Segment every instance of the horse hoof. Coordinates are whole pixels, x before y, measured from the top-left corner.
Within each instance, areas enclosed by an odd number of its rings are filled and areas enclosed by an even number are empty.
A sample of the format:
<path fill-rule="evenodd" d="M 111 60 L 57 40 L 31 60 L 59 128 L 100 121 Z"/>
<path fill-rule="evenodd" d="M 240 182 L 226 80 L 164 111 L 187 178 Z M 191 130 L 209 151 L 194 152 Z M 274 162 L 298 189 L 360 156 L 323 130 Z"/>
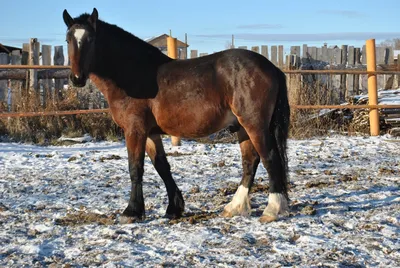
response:
<path fill-rule="evenodd" d="M 230 212 L 224 209 L 224 210 L 221 214 L 220 213 L 221 217 L 228 218 L 232 218 L 233 216 L 234 215 Z"/>
<path fill-rule="evenodd" d="M 167 213 L 163 216 L 166 218 L 171 220 L 176 219 L 178 219 L 182 217 L 182 214 L 171 214 Z"/>
<path fill-rule="evenodd" d="M 251 213 L 251 210 L 249 202 L 246 202 L 244 205 L 240 206 L 235 206 L 230 203 L 229 204 L 225 206 L 224 210 L 221 214 L 221 216 L 227 218 L 231 218 L 235 216 L 250 217 Z"/>
<path fill-rule="evenodd" d="M 235 209 L 230 211 L 226 209 L 224 209 L 224 210 L 220 215 L 225 218 L 231 218 L 235 216 L 250 217 L 251 211 L 247 210 L 239 211 Z"/>
<path fill-rule="evenodd" d="M 269 214 L 265 214 L 267 215 L 262 215 L 259 220 L 261 224 L 262 223 L 269 223 L 277 220 L 278 219 L 277 215 Z"/>
<path fill-rule="evenodd" d="M 136 217 L 131 217 L 123 215 L 121 215 L 121 217 L 119 219 L 119 223 L 122 224 L 130 224 L 138 222 L 142 222 L 143 220 L 142 218 Z"/>
<path fill-rule="evenodd" d="M 135 222 L 139 221 L 143 221 L 145 219 L 145 215 L 143 211 L 143 213 L 139 213 L 134 211 L 128 206 L 123 212 L 121 216 L 121 218 L 125 218 L 130 219 L 126 221 L 130 221 Z"/>
<path fill-rule="evenodd" d="M 169 206 L 167 209 L 165 214 L 164 217 L 170 219 L 177 219 L 182 217 L 184 211 L 183 207 L 177 207 Z"/>

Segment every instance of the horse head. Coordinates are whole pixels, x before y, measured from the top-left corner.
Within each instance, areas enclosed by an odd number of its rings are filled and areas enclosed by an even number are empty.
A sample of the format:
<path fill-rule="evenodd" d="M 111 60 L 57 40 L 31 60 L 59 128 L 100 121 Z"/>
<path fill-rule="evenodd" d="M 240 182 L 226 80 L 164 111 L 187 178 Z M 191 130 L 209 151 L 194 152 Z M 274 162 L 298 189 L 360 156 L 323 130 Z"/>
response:
<path fill-rule="evenodd" d="M 94 57 L 96 34 L 96 30 L 98 19 L 98 13 L 96 8 L 94 8 L 92 14 L 83 16 L 73 19 L 65 9 L 63 13 L 63 18 L 67 28 L 66 40 L 68 44 L 68 55 L 71 65 L 71 72 L 70 79 L 74 86 L 81 87 L 85 86 L 89 75 L 90 67 Z"/>

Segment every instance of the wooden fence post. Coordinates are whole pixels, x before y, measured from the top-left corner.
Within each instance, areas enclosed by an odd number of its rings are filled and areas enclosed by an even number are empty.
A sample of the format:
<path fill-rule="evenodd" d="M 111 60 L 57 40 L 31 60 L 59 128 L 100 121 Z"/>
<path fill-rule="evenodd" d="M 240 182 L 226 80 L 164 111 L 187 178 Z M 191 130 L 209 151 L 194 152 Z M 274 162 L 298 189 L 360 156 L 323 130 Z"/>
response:
<path fill-rule="evenodd" d="M 168 36 L 167 39 L 167 49 L 168 55 L 170 58 L 177 59 L 177 53 L 178 55 L 177 46 L 177 39 L 170 36 Z"/>
<path fill-rule="evenodd" d="M 21 93 L 22 95 L 23 100 L 21 104 L 21 105 L 25 105 L 26 104 L 26 100 L 28 96 L 29 88 L 29 70 L 26 70 L 26 75 L 23 84 L 23 88 Z M 22 46 L 21 64 L 24 65 L 28 65 L 29 60 L 29 47 L 30 47 L 29 43 L 23 43 Z"/>
<path fill-rule="evenodd" d="M 29 46 L 28 65 L 38 65 L 39 63 L 39 47 L 40 43 L 38 42 L 36 38 L 31 38 L 30 41 Z M 40 104 L 40 96 L 38 88 L 37 74 L 37 70 L 29 70 L 29 92 L 32 97 L 33 94 L 37 95 L 33 98 L 35 98 L 37 102 L 34 104 Z"/>
<path fill-rule="evenodd" d="M 354 92 L 355 94 L 359 94 L 360 92 L 360 74 L 359 76 L 358 74 L 354 76 L 354 83 L 355 87 L 354 88 Z M 361 49 L 359 48 L 355 48 L 355 65 L 359 66 L 361 63 Z"/>
<path fill-rule="evenodd" d="M 322 58 L 320 59 L 324 62 L 328 62 L 327 63 L 329 62 L 329 58 L 328 49 L 327 45 L 325 45 L 321 47 Z"/>
<path fill-rule="evenodd" d="M 198 50 L 191 50 L 190 57 L 191 59 L 199 57 L 198 56 Z"/>
<path fill-rule="evenodd" d="M 20 81 L 11 81 L 11 111 L 17 111 L 21 104 L 22 84 L 24 84 Z M 22 63 L 22 58 L 21 54 L 19 50 L 14 50 L 13 52 L 12 50 L 11 63 L 13 65 L 21 65 Z"/>
<path fill-rule="evenodd" d="M 317 59 L 317 48 L 313 46 L 314 47 L 309 47 L 309 48 L 311 52 L 310 55 L 311 53 L 312 62 L 315 62 Z"/>
<path fill-rule="evenodd" d="M 261 48 L 261 54 L 268 59 L 269 59 L 268 48 L 268 46 L 266 45 L 262 45 Z"/>
<path fill-rule="evenodd" d="M 293 55 L 299 56 L 301 55 L 300 52 L 300 46 L 291 46 L 290 49 L 290 54 Z"/>
<path fill-rule="evenodd" d="M 375 39 L 369 39 L 366 43 L 366 51 L 367 71 L 376 71 L 376 60 Z M 377 82 L 376 74 L 368 74 L 368 99 L 370 105 L 378 105 Z M 370 121 L 370 132 L 371 136 L 378 136 L 380 131 L 379 118 L 379 113 L 378 109 L 370 109 L 369 117 Z"/>
<path fill-rule="evenodd" d="M 398 54 L 397 57 L 397 70 L 400 71 L 400 54 Z M 397 86 L 400 87 L 400 74 L 398 74 L 397 77 Z"/>
<path fill-rule="evenodd" d="M 284 55 L 283 51 L 284 49 L 283 45 L 279 45 L 278 48 L 278 64 L 279 68 L 283 68 L 284 62 Z"/>
<path fill-rule="evenodd" d="M 354 75 L 347 75 L 347 92 L 348 96 L 353 96 L 354 94 Z M 354 46 L 349 46 L 348 49 L 348 66 L 349 66 L 353 67 L 355 64 L 355 51 Z"/>
<path fill-rule="evenodd" d="M 42 79 L 43 91 L 43 107 L 45 108 L 47 105 L 47 101 L 50 99 L 52 86 L 52 80 L 50 79 L 44 79 L 43 81 Z M 52 47 L 48 45 L 42 45 L 42 65 L 51 65 L 51 53 Z"/>
<path fill-rule="evenodd" d="M 271 46 L 271 61 L 274 65 L 278 66 L 278 62 L 277 57 L 278 53 L 277 52 L 277 46 Z"/>
<path fill-rule="evenodd" d="M 170 58 L 177 59 L 177 39 L 170 36 L 168 36 L 167 39 L 167 49 L 168 55 Z M 180 137 L 171 136 L 171 140 L 172 146 L 179 146 L 181 145 L 181 141 Z"/>
<path fill-rule="evenodd" d="M 254 46 L 250 49 L 254 52 L 259 53 L 259 46 Z"/>
<path fill-rule="evenodd" d="M 55 46 L 54 49 L 54 54 L 53 59 L 54 65 L 64 65 L 65 60 L 63 52 L 63 46 Z M 62 95 L 64 84 L 64 79 L 55 79 L 54 94 L 53 99 L 57 101 L 57 102 L 62 100 Z"/>
<path fill-rule="evenodd" d="M 361 59 L 361 63 L 365 65 L 366 63 L 367 65 L 366 54 L 366 45 L 363 45 L 361 52 L 362 54 Z"/>
<path fill-rule="evenodd" d="M 302 49 L 302 60 L 301 60 L 304 65 L 308 63 L 309 62 L 308 57 L 308 48 L 307 44 L 303 44 Z"/>
<path fill-rule="evenodd" d="M 7 80 L 0 80 L 0 110 L 2 110 L 2 104 L 3 102 L 6 104 L 5 107 L 7 106 L 7 97 L 8 85 Z M 0 64 L 4 65 L 9 64 L 9 55 L 6 53 L 0 53 Z"/>
<path fill-rule="evenodd" d="M 347 86 L 347 75 L 341 75 L 340 80 L 342 93 L 343 95 L 343 99 L 344 99 L 349 96 L 349 94 Z M 341 48 L 341 65 L 342 63 L 345 67 L 344 67 L 345 69 L 348 60 L 348 45 L 342 45 Z"/>

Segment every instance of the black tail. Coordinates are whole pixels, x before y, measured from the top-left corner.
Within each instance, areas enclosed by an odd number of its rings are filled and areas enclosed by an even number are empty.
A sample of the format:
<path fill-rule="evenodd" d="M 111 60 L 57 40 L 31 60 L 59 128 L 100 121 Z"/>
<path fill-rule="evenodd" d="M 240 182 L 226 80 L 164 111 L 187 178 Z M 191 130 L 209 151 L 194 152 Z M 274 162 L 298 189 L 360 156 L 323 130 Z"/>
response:
<path fill-rule="evenodd" d="M 278 94 L 275 106 L 270 125 L 270 137 L 272 141 L 272 144 L 276 145 L 276 150 L 279 155 L 280 163 L 280 174 L 281 180 L 279 183 L 281 187 L 279 188 L 283 189 L 283 194 L 288 198 L 287 192 L 288 176 L 287 144 L 288 133 L 289 129 L 290 117 L 290 108 L 288 98 L 287 86 L 286 81 L 286 76 L 281 70 L 277 68 L 279 88 Z"/>

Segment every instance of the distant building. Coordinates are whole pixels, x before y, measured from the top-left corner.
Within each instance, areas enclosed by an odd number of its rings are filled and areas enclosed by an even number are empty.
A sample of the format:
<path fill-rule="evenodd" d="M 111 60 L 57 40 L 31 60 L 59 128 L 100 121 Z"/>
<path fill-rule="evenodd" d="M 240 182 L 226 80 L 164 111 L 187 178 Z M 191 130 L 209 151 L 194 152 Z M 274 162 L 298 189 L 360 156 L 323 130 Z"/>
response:
<path fill-rule="evenodd" d="M 15 47 L 11 46 L 4 45 L 0 43 L 0 53 L 5 53 L 10 54 L 12 51 L 17 50 L 19 50 L 22 54 L 22 48 Z"/>
<path fill-rule="evenodd" d="M 168 35 L 167 34 L 163 34 L 158 36 L 147 39 L 145 41 L 158 48 L 165 54 L 167 54 L 167 39 Z M 178 58 L 181 59 L 186 59 L 187 57 L 187 47 L 190 46 L 186 44 L 186 43 L 179 40 L 177 40 L 178 54 Z"/>

